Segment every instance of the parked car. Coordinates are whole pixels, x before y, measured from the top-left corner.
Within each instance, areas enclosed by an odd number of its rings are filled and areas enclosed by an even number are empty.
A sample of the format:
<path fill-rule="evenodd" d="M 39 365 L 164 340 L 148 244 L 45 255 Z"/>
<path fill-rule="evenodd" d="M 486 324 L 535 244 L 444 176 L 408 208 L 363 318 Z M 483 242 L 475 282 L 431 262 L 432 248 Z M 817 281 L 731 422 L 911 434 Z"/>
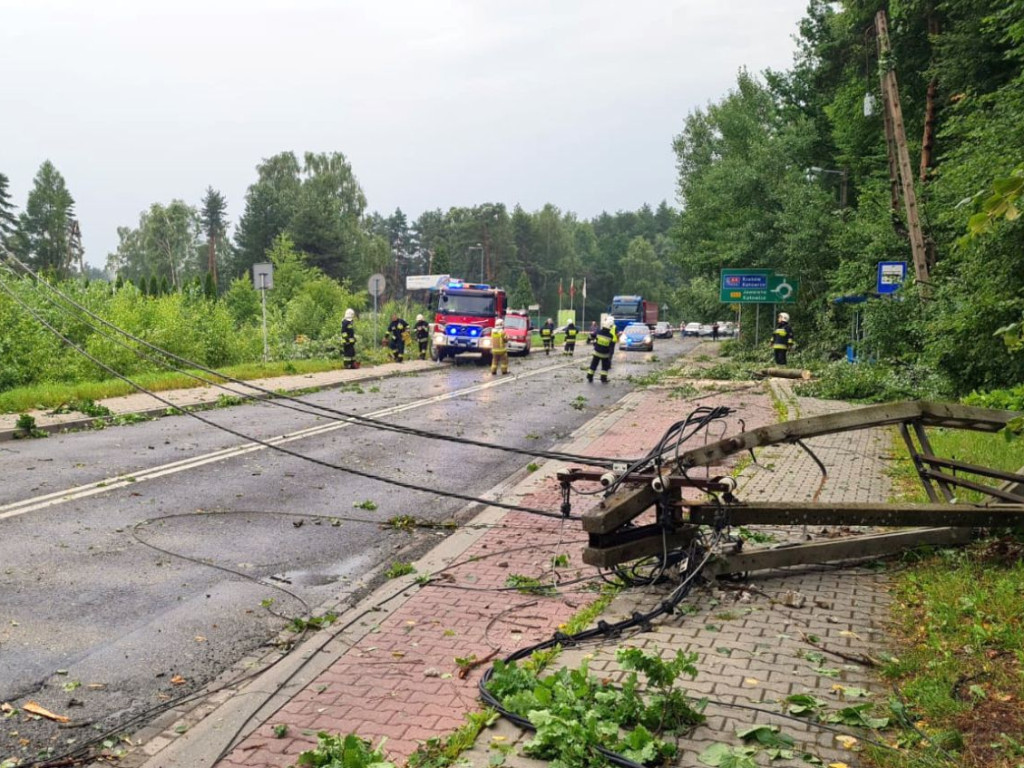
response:
<path fill-rule="evenodd" d="M 699 337 L 701 334 L 701 323 L 697 322 L 691 322 L 686 324 L 683 330 L 683 336 L 688 336 Z"/>
<path fill-rule="evenodd" d="M 673 330 L 670 324 L 667 322 L 660 321 L 656 323 L 653 333 L 654 338 L 673 338 Z"/>
<path fill-rule="evenodd" d="M 619 343 L 620 349 L 627 350 L 638 350 L 653 351 L 653 335 L 649 326 L 643 323 L 631 323 L 625 327 L 619 335 Z"/>

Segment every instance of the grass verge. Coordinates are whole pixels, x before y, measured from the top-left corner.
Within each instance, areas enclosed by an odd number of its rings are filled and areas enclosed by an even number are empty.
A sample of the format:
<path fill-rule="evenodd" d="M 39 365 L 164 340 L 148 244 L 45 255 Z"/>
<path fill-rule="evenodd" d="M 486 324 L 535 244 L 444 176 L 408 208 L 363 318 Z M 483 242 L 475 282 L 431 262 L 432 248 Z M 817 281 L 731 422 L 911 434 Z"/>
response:
<path fill-rule="evenodd" d="M 1024 539 L 1019 532 L 989 531 L 987 537 L 967 548 L 906 556 L 907 567 L 894 576 L 892 621 L 889 630 L 894 656 L 882 670 L 894 689 L 894 708 L 906 713 L 905 729 L 895 738 L 896 751 L 869 749 L 866 754 L 870 764 L 882 768 L 920 768 L 945 765 L 971 768 L 1020 768 L 1024 765 L 1024 599 Z M 1007 443 L 1003 437 L 964 430 L 933 430 L 928 435 L 936 455 L 951 456 L 969 463 L 1014 471 L 1024 465 L 1024 442 Z M 893 478 L 903 501 L 928 501 L 908 458 L 898 462 Z M 961 493 L 961 501 L 977 500 L 978 494 Z"/>

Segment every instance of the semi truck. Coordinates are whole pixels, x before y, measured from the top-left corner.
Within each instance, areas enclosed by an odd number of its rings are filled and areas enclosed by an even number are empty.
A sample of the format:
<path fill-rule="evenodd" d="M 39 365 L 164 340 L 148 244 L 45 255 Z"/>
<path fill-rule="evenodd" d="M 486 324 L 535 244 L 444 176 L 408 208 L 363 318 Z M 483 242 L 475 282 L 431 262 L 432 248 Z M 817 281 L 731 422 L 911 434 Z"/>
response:
<path fill-rule="evenodd" d="M 505 315 L 507 303 L 506 292 L 502 289 L 482 283 L 472 283 L 450 279 L 438 289 L 432 337 L 431 358 L 438 362 L 465 353 L 480 353 L 481 362 L 489 363 L 491 358 L 491 333 L 497 319 Z"/>
<path fill-rule="evenodd" d="M 629 323 L 646 323 L 652 330 L 658 321 L 658 303 L 646 300 L 639 295 L 619 295 L 613 297 L 612 302 L 607 311 L 614 319 L 617 332 L 621 332 Z"/>

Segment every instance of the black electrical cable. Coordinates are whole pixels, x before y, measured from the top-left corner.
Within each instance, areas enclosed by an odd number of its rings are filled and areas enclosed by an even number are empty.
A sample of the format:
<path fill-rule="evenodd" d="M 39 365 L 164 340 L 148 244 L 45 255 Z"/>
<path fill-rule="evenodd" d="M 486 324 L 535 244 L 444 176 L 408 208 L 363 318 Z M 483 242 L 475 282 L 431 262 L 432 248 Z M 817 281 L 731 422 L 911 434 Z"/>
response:
<path fill-rule="evenodd" d="M 560 513 L 471 496 L 455 492 L 429 488 L 389 478 L 308 456 L 262 439 L 250 436 L 232 428 L 219 424 L 193 411 L 184 411 L 185 414 L 207 425 L 247 441 L 298 459 L 373 481 L 417 492 L 426 493 L 448 498 L 545 517 L 560 519 L 566 516 Z M 147 390 L 112 368 L 69 339 L 38 314 L 17 296 L 0 279 L 0 290 L 5 292 L 45 327 L 63 341 L 102 369 L 171 408 L 180 409 L 177 405 L 155 393 Z M 572 519 L 581 519 L 577 516 L 567 516 Z"/>
<path fill-rule="evenodd" d="M 602 621 L 595 627 L 570 635 L 558 632 L 550 638 L 534 645 L 517 650 L 503 660 L 506 664 L 526 658 L 538 651 L 558 646 L 575 645 L 590 640 L 617 635 L 633 627 L 648 627 L 653 619 L 672 612 L 678 604 L 689 592 L 694 582 L 713 553 L 720 532 L 716 532 L 716 540 L 706 548 L 703 559 L 696 565 L 696 558 L 689 558 L 686 574 L 680 584 L 654 609 L 644 614 L 636 613 L 628 619 L 611 624 Z M 495 667 L 491 666 L 484 673 L 478 686 L 479 695 L 486 705 L 496 710 L 504 717 L 524 729 L 535 730 L 533 724 L 527 719 L 510 711 L 488 690 L 487 685 L 494 673 Z M 614 752 L 598 747 L 603 756 L 615 765 L 625 768 L 642 768 L 642 766 Z"/>
<path fill-rule="evenodd" d="M 93 324 L 88 324 L 90 328 L 141 358 L 248 400 L 263 400 L 269 404 L 292 409 L 310 415 L 328 414 L 334 418 L 362 424 L 383 430 L 528 456 L 609 468 L 618 460 L 606 457 L 594 457 L 564 452 L 529 450 L 403 426 L 330 407 L 311 403 L 287 394 L 264 388 L 250 382 L 234 378 L 163 349 L 112 324 L 52 285 L 13 256 L 7 256 L 37 282 L 94 320 L 133 341 L 188 368 L 177 367 L 151 356 L 102 331 Z M 226 387 L 225 381 L 259 393 L 260 397 Z M 71 315 L 70 311 L 52 299 L 45 299 L 66 314 Z M 200 376 L 189 369 L 199 370 L 217 378 L 211 379 Z M 140 391 L 147 392 L 127 379 L 122 379 Z M 302 408 L 287 405 L 280 401 L 302 404 Z"/>
<path fill-rule="evenodd" d="M 662 436 L 657 445 L 644 456 L 628 463 L 624 471 L 617 473 L 613 480 L 606 486 L 587 491 L 582 491 L 573 487 L 572 491 L 579 495 L 609 495 L 615 491 L 634 474 L 657 465 L 665 453 L 671 452 L 664 447 L 674 439 L 678 445 L 690 439 L 699 432 L 708 428 L 714 421 L 726 418 L 736 410 L 726 406 L 711 407 L 701 406 L 691 412 L 686 418 L 671 425 Z M 688 433 L 684 432 L 684 427 L 693 427 Z"/>

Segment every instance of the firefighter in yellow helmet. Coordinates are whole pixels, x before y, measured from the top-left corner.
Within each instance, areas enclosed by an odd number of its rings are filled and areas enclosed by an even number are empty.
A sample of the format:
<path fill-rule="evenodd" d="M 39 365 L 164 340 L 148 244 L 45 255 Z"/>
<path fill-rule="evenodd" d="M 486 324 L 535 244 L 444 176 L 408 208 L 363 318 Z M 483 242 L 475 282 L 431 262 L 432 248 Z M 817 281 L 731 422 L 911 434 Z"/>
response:
<path fill-rule="evenodd" d="M 355 350 L 356 338 L 354 327 L 355 314 L 353 309 L 349 308 L 345 312 L 341 327 L 342 358 L 344 368 L 349 369 L 358 367 L 356 360 L 356 354 Z"/>
<path fill-rule="evenodd" d="M 509 360 L 508 349 L 508 338 L 504 326 L 503 320 L 499 318 L 496 320 L 490 336 L 491 340 L 491 374 L 496 375 L 500 363 L 503 376 L 508 373 Z"/>
<path fill-rule="evenodd" d="M 608 372 L 611 366 L 612 356 L 616 342 L 616 335 L 614 329 L 614 320 L 609 317 L 604 320 L 601 327 L 594 336 L 593 349 L 593 354 L 587 375 L 587 382 L 593 382 L 595 371 L 600 363 L 601 369 L 601 383 L 608 383 Z"/>
<path fill-rule="evenodd" d="M 783 312 L 778 314 L 778 321 L 775 329 L 772 335 L 772 347 L 774 355 L 774 361 L 776 365 L 785 366 L 787 363 L 787 358 L 788 352 L 795 346 L 795 342 L 792 329 L 789 322 L 790 318 L 788 313 Z"/>

